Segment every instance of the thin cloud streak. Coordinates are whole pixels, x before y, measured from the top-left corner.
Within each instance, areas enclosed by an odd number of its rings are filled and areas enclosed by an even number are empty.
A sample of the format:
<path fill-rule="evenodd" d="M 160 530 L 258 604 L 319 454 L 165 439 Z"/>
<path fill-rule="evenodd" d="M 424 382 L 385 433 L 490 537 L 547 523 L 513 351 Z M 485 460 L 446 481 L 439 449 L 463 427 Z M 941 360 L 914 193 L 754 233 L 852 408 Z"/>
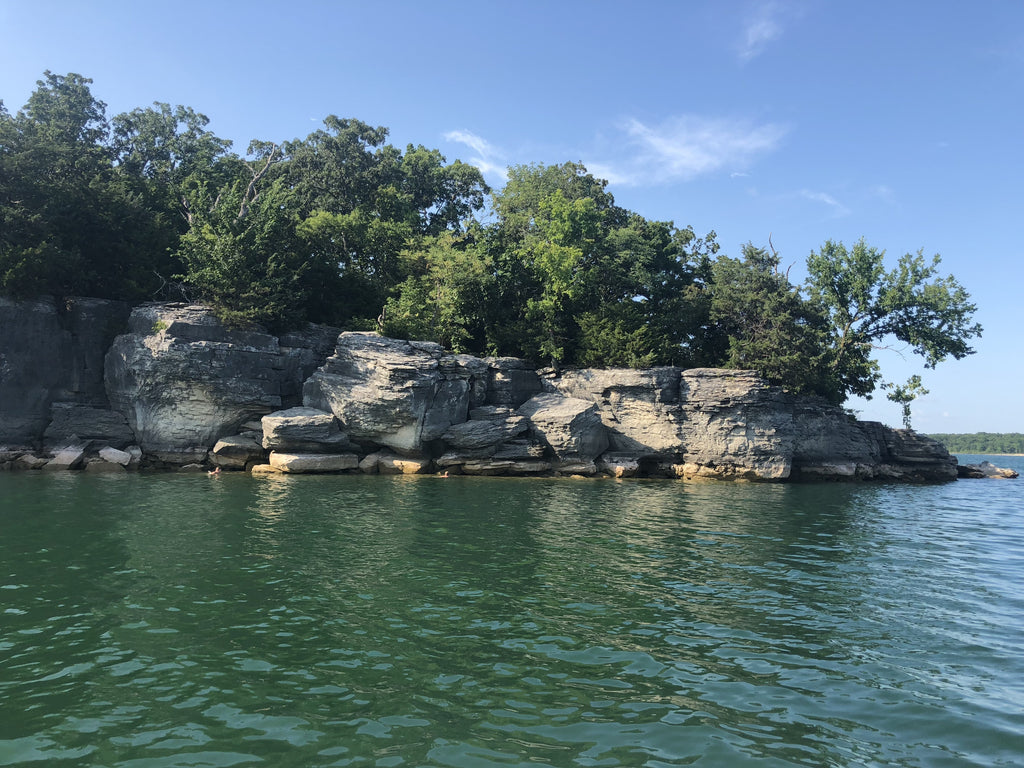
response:
<path fill-rule="evenodd" d="M 745 23 L 741 42 L 738 47 L 738 54 L 741 60 L 745 62 L 754 58 L 763 53 L 768 44 L 782 36 L 784 30 L 781 22 L 782 8 L 777 2 L 768 2 L 760 5 L 752 16 Z"/>
<path fill-rule="evenodd" d="M 476 153 L 476 157 L 471 157 L 467 161 L 477 167 L 484 176 L 498 177 L 503 184 L 507 179 L 507 164 L 502 160 L 503 155 L 497 148 L 481 137 L 469 131 L 463 130 L 448 131 L 442 136 L 445 140 L 465 145 Z"/>
<path fill-rule="evenodd" d="M 691 116 L 677 117 L 658 126 L 648 126 L 635 119 L 628 120 L 624 127 L 630 142 L 639 152 L 626 163 L 627 171 L 619 170 L 618 175 L 635 183 L 660 183 L 689 180 L 697 176 L 713 173 L 725 168 L 744 168 L 755 157 L 775 150 L 787 132 L 785 127 L 773 124 L 754 126 L 738 121 Z M 734 174 L 743 171 L 733 170 Z"/>
<path fill-rule="evenodd" d="M 822 203 L 831 208 L 833 212 L 836 216 L 846 216 L 850 214 L 851 210 L 828 193 L 804 189 L 800 191 L 800 196 L 810 201 Z"/>

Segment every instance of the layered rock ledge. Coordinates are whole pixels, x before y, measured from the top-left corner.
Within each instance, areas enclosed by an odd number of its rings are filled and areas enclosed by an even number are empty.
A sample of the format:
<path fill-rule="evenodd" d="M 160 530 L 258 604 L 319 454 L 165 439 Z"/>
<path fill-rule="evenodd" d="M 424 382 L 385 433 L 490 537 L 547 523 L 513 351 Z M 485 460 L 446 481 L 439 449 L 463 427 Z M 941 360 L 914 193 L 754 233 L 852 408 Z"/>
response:
<path fill-rule="evenodd" d="M 941 444 L 915 433 L 851 419 L 842 409 L 769 386 L 752 371 L 678 368 L 583 370 L 541 374 L 517 358 L 480 358 L 449 353 L 437 345 L 315 326 L 283 336 L 224 328 L 202 305 L 154 304 L 135 307 L 125 324 L 124 307 L 88 305 L 91 313 L 127 327 L 107 344 L 99 376 L 97 342 L 77 353 L 68 350 L 76 337 L 63 331 L 56 305 L 29 303 L 28 313 L 9 300 L 0 310 L 29 341 L 8 342 L 9 327 L 0 332 L 0 468 L 66 468 L 209 465 L 261 473 L 320 472 L 606 475 L 775 481 L 832 479 L 943 481 L 957 478 L 956 462 Z M 75 390 L 76 373 L 89 391 Z M 11 361 L 23 366 L 12 376 Z"/>

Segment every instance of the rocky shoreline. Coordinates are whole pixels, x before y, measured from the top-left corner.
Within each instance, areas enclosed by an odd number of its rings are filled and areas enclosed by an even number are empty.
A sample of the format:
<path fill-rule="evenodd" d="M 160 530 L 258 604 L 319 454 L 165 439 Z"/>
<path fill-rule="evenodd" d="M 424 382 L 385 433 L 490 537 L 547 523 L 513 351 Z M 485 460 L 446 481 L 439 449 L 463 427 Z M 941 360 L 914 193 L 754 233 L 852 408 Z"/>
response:
<path fill-rule="evenodd" d="M 947 481 L 957 478 L 957 462 L 940 443 L 913 432 L 851 419 L 843 410 L 822 401 L 794 397 L 748 371 L 677 368 L 539 371 L 517 358 L 483 358 L 453 354 L 432 343 L 405 341 L 317 326 L 281 336 L 226 328 L 203 305 L 151 304 L 135 307 L 89 299 L 16 301 L 0 300 L 0 468 L 111 471 L 218 467 L 260 473 L 360 472 L 367 473 L 511 475 L 566 475 L 770 481 L 837 480 Z"/>

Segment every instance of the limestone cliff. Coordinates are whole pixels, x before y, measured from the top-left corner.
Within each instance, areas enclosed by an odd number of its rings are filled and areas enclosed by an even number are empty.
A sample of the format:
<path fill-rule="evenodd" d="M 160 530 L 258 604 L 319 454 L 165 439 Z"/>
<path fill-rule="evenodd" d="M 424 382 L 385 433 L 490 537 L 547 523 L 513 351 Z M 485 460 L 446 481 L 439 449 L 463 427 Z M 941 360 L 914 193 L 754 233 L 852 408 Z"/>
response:
<path fill-rule="evenodd" d="M 753 372 L 711 369 L 582 370 L 540 374 L 522 360 L 449 354 L 438 345 L 316 327 L 278 337 L 256 330 L 225 329 L 204 306 L 179 304 L 142 305 L 132 312 L 126 328 L 106 349 L 103 376 L 98 375 L 98 360 L 105 350 L 95 324 L 109 328 L 117 311 L 83 304 L 63 319 L 53 303 L 0 303 L 0 445 L 76 444 L 85 452 L 74 466 L 90 465 L 90 453 L 109 445 L 108 457 L 141 450 L 147 462 L 171 464 L 211 461 L 228 469 L 261 467 L 261 471 L 461 472 L 471 474 L 598 474 L 780 481 L 795 479 L 882 479 L 947 480 L 956 478 L 956 463 L 940 444 L 914 433 L 852 420 L 841 409 L 769 386 Z M 27 454 L 12 460 L 20 466 L 41 465 Z"/>

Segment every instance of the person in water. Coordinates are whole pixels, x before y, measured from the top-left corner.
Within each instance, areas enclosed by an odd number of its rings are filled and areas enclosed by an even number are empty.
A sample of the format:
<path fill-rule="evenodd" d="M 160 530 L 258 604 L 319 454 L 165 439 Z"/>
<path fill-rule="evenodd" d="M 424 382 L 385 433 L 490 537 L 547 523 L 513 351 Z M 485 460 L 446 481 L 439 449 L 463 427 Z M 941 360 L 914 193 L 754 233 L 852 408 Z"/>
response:
<path fill-rule="evenodd" d="M 207 473 L 212 476 L 219 476 L 221 473 L 221 466 L 217 466 L 212 470 Z"/>

